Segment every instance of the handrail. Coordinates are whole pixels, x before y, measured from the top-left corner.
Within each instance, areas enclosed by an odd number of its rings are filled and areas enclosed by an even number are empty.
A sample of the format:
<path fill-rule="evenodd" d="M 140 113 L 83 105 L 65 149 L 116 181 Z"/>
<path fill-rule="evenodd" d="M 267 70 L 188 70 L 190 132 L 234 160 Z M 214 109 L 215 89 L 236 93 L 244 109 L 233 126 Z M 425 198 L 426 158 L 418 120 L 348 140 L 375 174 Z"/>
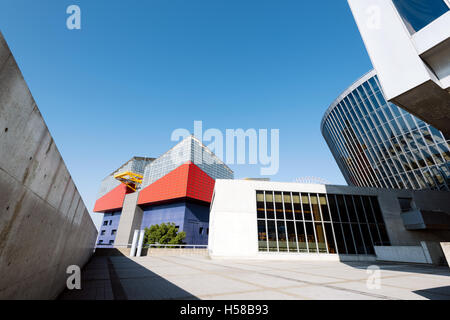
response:
<path fill-rule="evenodd" d="M 173 248 L 184 248 L 203 249 L 207 249 L 208 245 L 188 244 L 144 244 L 142 248 L 144 249 L 153 248 L 151 247 L 158 248 L 166 248 L 164 247 Z M 131 244 L 121 245 L 115 245 L 117 244 L 111 245 L 103 244 L 100 246 L 110 246 L 110 248 L 131 248 L 132 244 L 130 243 Z"/>

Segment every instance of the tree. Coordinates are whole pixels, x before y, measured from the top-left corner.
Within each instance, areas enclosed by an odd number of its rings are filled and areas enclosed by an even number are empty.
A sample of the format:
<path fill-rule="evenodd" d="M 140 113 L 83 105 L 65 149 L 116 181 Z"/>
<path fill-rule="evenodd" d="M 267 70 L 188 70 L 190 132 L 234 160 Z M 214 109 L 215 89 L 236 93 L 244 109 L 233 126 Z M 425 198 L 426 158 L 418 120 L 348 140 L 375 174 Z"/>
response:
<path fill-rule="evenodd" d="M 145 228 L 145 232 L 144 241 L 145 244 L 153 244 L 157 243 L 162 244 L 183 244 L 183 240 L 187 237 L 185 232 L 178 232 L 178 227 L 173 223 L 163 223 L 160 225 L 153 225 L 149 228 Z"/>

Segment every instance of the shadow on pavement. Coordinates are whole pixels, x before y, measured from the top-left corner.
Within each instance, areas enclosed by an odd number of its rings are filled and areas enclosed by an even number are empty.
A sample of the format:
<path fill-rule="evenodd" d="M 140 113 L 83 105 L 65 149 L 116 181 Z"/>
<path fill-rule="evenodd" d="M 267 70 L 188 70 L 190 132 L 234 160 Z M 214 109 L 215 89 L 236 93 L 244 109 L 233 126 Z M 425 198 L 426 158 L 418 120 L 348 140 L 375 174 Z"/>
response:
<path fill-rule="evenodd" d="M 414 273 L 423 274 L 427 274 L 445 276 L 450 276 L 450 268 L 443 266 L 438 266 L 422 264 L 408 263 L 392 262 L 384 261 L 362 262 L 352 262 L 340 261 L 340 262 L 357 269 L 366 269 L 372 265 L 377 266 L 382 270 L 393 271 Z"/>
<path fill-rule="evenodd" d="M 413 291 L 414 293 L 422 296 L 428 299 L 433 300 L 450 300 L 450 286 L 446 286 L 442 287 L 439 287 L 428 289 Z"/>
<path fill-rule="evenodd" d="M 81 290 L 70 290 L 66 288 L 57 299 L 64 300 L 160 300 L 165 299 L 188 300 L 198 300 L 198 298 L 186 291 L 161 277 L 157 274 L 140 265 L 121 253 L 119 250 L 114 250 L 106 255 L 100 251 L 93 255 L 89 262 L 81 271 Z"/>

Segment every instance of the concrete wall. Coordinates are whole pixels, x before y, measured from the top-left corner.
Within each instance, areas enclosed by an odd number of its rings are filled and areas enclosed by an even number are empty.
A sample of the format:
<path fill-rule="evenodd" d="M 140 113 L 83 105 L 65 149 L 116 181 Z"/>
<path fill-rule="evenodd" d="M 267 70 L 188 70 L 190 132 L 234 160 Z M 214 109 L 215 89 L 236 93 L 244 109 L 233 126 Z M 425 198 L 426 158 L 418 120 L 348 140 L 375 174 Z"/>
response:
<path fill-rule="evenodd" d="M 1 33 L 0 34 L 0 276 L 0 299 L 54 299 L 64 289 L 67 277 L 66 268 L 70 265 L 83 266 L 91 256 L 97 235 L 97 231 L 69 173 L 16 63 Z"/>

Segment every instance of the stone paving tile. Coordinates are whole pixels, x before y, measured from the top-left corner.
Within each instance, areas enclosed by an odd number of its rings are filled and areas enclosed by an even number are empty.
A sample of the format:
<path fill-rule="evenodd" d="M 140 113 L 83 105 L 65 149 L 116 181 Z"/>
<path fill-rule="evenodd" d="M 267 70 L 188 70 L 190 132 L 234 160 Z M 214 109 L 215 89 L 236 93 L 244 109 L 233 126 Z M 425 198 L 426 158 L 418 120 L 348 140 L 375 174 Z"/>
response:
<path fill-rule="evenodd" d="M 230 274 L 229 277 L 261 286 L 268 288 L 276 288 L 297 286 L 299 285 L 298 281 L 285 279 L 274 276 L 269 275 L 266 273 L 262 274 L 258 273 L 244 272 L 240 273 Z"/>
<path fill-rule="evenodd" d="M 385 263 L 373 263 L 381 268 L 382 286 L 380 290 L 371 290 L 367 288 L 366 281 L 368 275 L 366 270 L 372 263 L 356 262 L 349 263 L 329 262 L 318 262 L 238 260 L 211 260 L 205 256 L 156 256 L 132 258 L 115 256 L 111 257 L 94 257 L 82 271 L 82 290 L 66 290 L 59 299 L 87 300 L 102 299 L 216 299 L 224 300 L 235 299 L 327 299 L 335 299 L 339 300 L 356 299 L 450 299 L 450 273 L 448 269 L 425 266 Z"/>
<path fill-rule="evenodd" d="M 450 279 L 442 276 L 430 277 L 425 277 L 415 274 L 404 274 L 406 275 L 394 278 L 386 278 L 382 279 L 383 284 L 388 285 L 395 287 L 403 288 L 413 290 L 420 290 L 439 287 L 446 286 L 450 286 Z"/>
<path fill-rule="evenodd" d="M 245 292 L 235 292 L 228 294 L 222 295 L 202 296 L 198 297 L 204 300 L 295 300 L 302 299 L 297 296 L 272 290 L 263 290 L 265 291 L 257 290 L 259 291 Z"/>
<path fill-rule="evenodd" d="M 320 286 L 304 286 L 306 287 L 284 289 L 283 291 L 292 293 L 297 294 L 312 300 L 384 300 L 380 297 L 376 297 L 348 291 L 341 290 Z"/>
<path fill-rule="evenodd" d="M 366 284 L 366 282 L 358 281 L 350 282 L 334 284 L 332 286 L 348 289 L 364 292 L 372 294 L 387 296 L 393 299 L 408 300 L 426 300 L 426 298 L 416 293 L 415 293 L 408 289 L 395 288 L 387 286 L 383 286 L 383 280 L 380 289 L 369 289 Z"/>
<path fill-rule="evenodd" d="M 151 300 L 174 299 L 196 299 L 196 297 L 190 292 L 184 290 L 178 286 L 163 278 L 157 277 L 158 278 L 136 279 L 122 279 L 121 283 L 128 299 L 131 300 Z"/>
<path fill-rule="evenodd" d="M 212 274 L 205 274 L 201 275 L 192 275 L 171 277 L 167 279 L 172 282 L 172 283 L 196 296 L 229 293 L 237 291 L 245 291 L 261 289 L 261 287 L 253 285 L 236 280 L 228 279 L 224 277 L 218 275 Z"/>

